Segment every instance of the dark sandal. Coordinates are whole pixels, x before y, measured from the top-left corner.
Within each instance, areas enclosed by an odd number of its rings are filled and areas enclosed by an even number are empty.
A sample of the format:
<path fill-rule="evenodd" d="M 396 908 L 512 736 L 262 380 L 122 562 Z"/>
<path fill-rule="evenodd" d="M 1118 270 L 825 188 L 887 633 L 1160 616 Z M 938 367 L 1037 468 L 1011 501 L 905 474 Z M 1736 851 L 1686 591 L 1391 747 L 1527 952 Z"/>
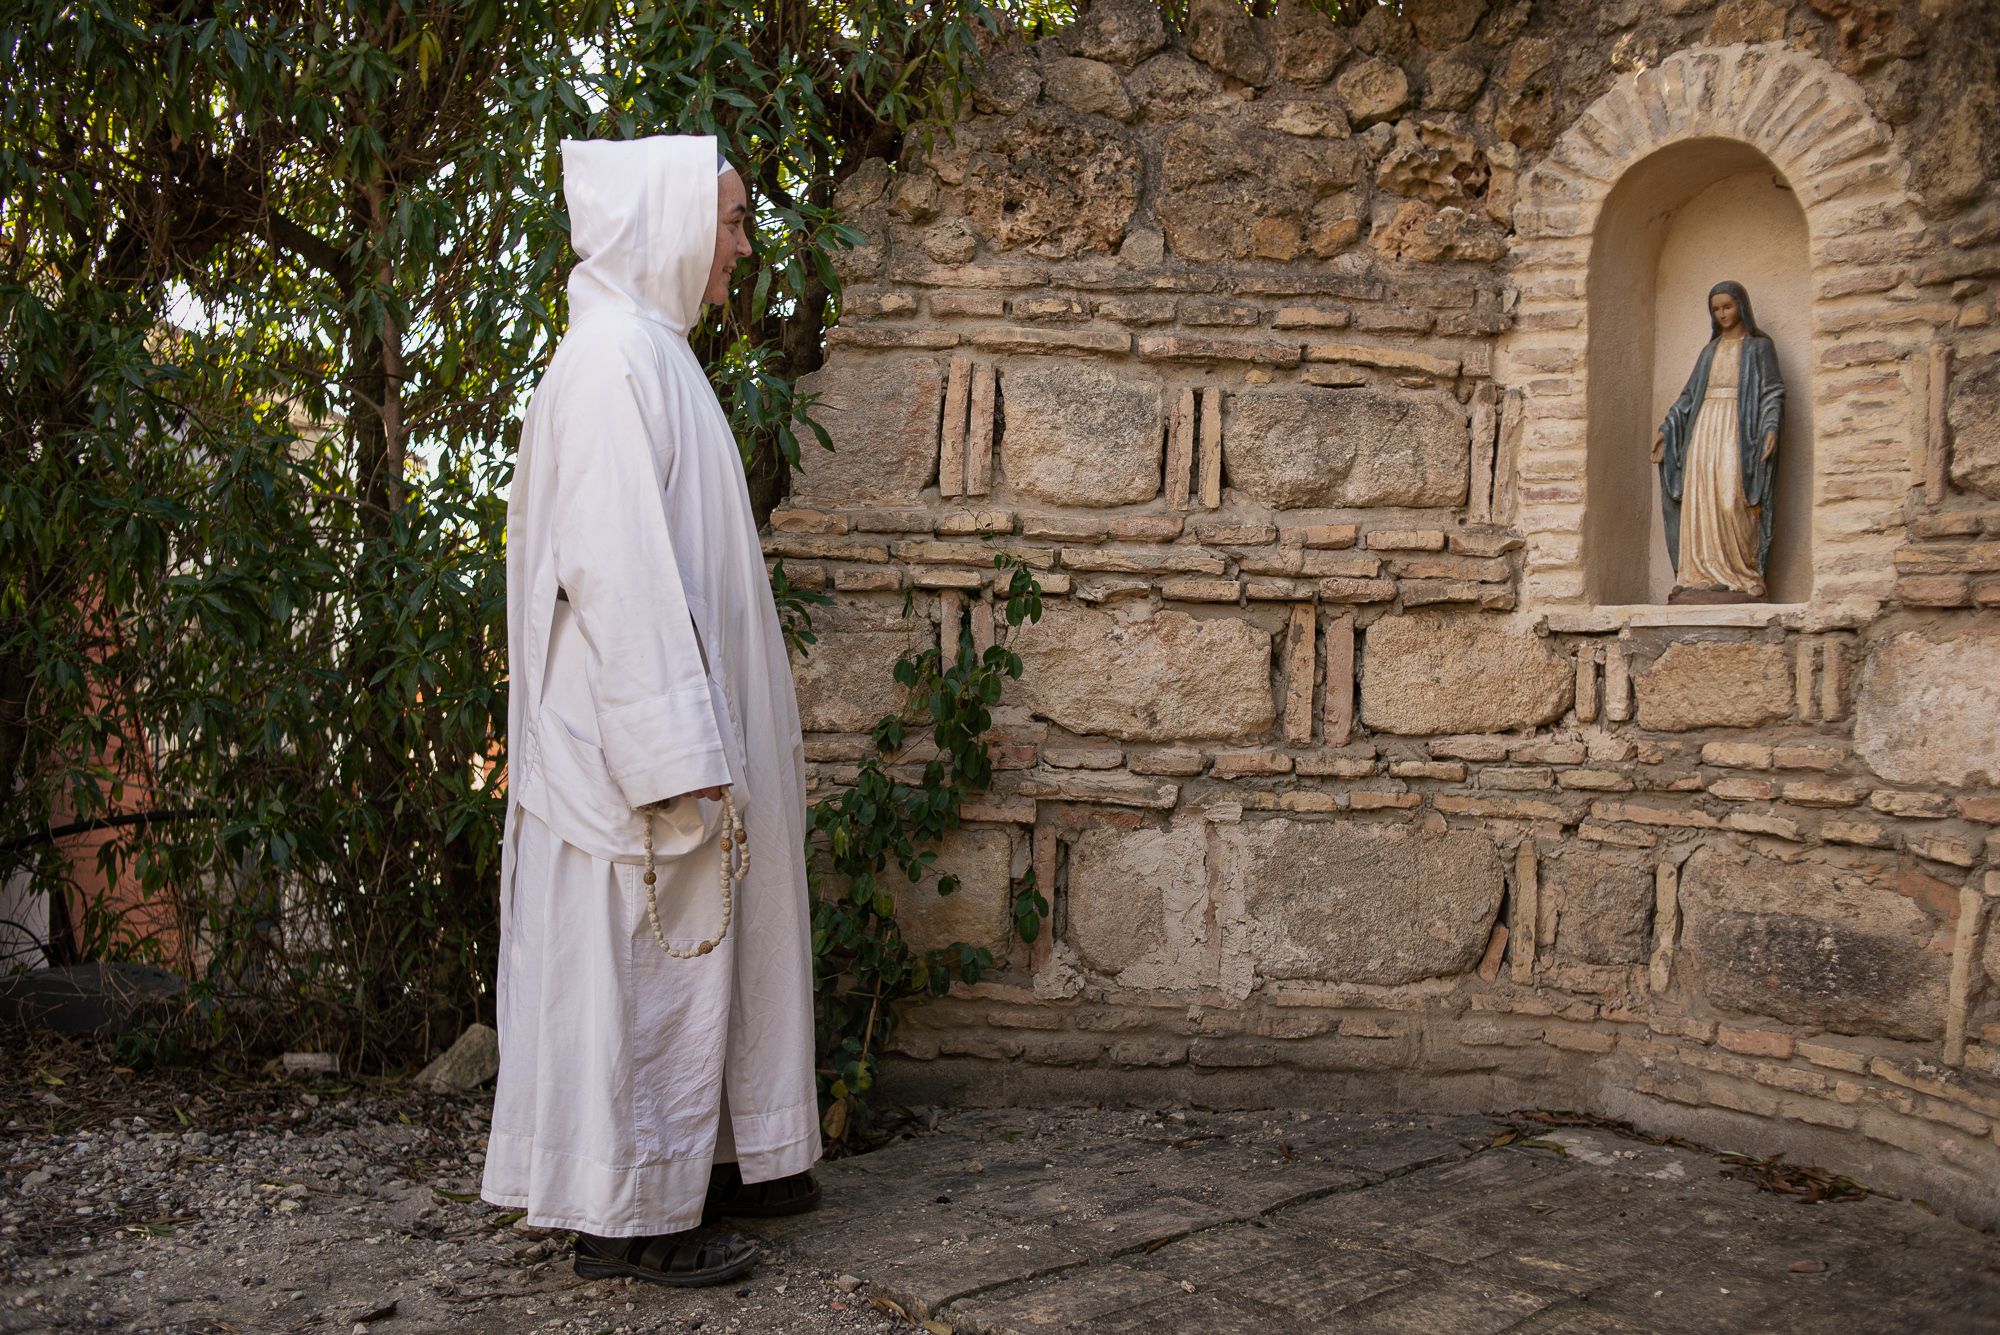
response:
<path fill-rule="evenodd" d="M 759 1254 L 753 1243 L 735 1234 L 704 1226 L 676 1233 L 626 1238 L 604 1238 L 582 1233 L 577 1234 L 573 1267 L 578 1276 L 588 1279 L 629 1277 L 659 1284 L 687 1287 L 721 1284 L 742 1274 L 754 1266 Z"/>
<path fill-rule="evenodd" d="M 820 1201 L 820 1187 L 809 1172 L 803 1172 L 759 1183 L 744 1183 L 737 1163 L 719 1163 L 712 1170 L 704 1217 L 771 1218 L 800 1214 L 814 1209 Z"/>

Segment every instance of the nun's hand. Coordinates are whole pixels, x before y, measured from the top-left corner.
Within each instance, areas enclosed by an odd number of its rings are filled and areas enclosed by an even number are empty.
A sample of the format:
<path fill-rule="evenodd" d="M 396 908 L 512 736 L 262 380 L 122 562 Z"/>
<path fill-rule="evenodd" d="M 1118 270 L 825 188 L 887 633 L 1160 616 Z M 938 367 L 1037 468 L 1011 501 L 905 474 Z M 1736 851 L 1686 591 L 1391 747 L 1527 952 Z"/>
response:
<path fill-rule="evenodd" d="M 1664 433 L 1658 433 L 1655 438 L 1650 449 L 1650 460 L 1656 464 L 1663 461 L 1665 452 L 1665 442 Z"/>
<path fill-rule="evenodd" d="M 1774 455 L 1777 444 L 1777 434 L 1774 430 L 1766 434 L 1764 441 L 1761 457 L 1763 461 L 1769 461 Z"/>

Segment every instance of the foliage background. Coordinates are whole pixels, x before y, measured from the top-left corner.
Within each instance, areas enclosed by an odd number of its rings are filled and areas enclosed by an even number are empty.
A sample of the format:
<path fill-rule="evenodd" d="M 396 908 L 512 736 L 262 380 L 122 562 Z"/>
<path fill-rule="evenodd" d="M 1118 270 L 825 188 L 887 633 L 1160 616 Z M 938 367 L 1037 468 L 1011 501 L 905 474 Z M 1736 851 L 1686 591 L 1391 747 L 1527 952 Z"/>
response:
<path fill-rule="evenodd" d="M 81 903 L 84 957 L 152 958 L 195 975 L 210 1043 L 331 1049 L 361 1068 L 412 1061 L 491 1009 L 505 711 L 502 522 L 520 411 L 561 326 L 568 254 L 556 146 L 563 137 L 716 132 L 758 199 L 759 273 L 693 335 L 737 427 L 759 509 L 781 497 L 798 447 L 791 383 L 817 366 L 839 295 L 829 255 L 847 239 L 829 215 L 835 186 L 868 156 L 895 158 L 914 129 L 949 119 L 976 66 L 980 36 L 1011 16 L 976 1 L 711 0 L 700 6 L 487 0 L 29 0 L 0 17 L 0 252 L 0 852 L 0 879 L 24 872 L 46 893 L 71 876 L 51 830 L 109 821 L 102 867 L 142 904 Z M 1062 5 L 1025 4 L 1010 17 L 1031 24 L 1061 16 Z"/>

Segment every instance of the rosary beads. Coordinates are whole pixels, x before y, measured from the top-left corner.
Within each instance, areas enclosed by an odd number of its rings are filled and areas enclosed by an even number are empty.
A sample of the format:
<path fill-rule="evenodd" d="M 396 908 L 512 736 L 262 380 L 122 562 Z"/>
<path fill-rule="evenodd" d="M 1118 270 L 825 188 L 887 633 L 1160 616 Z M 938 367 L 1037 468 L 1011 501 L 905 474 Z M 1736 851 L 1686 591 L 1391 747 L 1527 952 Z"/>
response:
<path fill-rule="evenodd" d="M 747 831 L 738 814 L 729 791 L 725 790 L 721 798 L 723 809 L 720 852 L 720 877 L 721 916 L 719 928 L 715 936 L 692 949 L 684 950 L 669 945 L 661 927 L 657 910 L 657 883 L 651 814 L 645 814 L 643 882 L 646 886 L 648 914 L 653 934 L 662 952 L 671 958 L 692 959 L 708 954 L 727 937 L 732 915 L 734 886 L 745 880 L 750 864 Z"/>

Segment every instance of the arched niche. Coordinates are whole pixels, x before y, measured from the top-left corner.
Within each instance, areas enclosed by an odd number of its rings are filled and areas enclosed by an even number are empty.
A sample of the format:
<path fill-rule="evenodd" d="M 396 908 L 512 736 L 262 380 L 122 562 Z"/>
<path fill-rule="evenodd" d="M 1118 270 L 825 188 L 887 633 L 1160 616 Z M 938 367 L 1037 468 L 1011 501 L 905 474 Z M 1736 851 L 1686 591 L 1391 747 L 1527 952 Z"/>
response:
<path fill-rule="evenodd" d="M 1770 603 L 1806 603 L 1812 594 L 1813 406 L 1811 392 L 1812 299 L 1808 223 L 1790 185 L 1763 154 L 1741 141 L 1705 137 L 1669 145 L 1633 166 L 1610 192 L 1593 235 L 1588 274 L 1588 435 L 1582 554 L 1586 596 L 1597 604 L 1665 603 L 1673 581 L 1660 508 L 1658 468 L 1649 459 L 1649 444 L 1709 336 L 1706 295 L 1715 282 L 1732 278 L 1747 287 L 1760 329 L 1774 340 L 1785 383 L 1808 391 L 1789 395 L 1780 439 L 1776 523 L 1768 580 Z"/>
<path fill-rule="evenodd" d="M 1937 317 L 1909 300 L 1915 246 L 1924 233 L 1909 187 L 1909 168 L 1854 82 L 1809 53 L 1762 44 L 1682 50 L 1653 68 L 1620 76 L 1523 178 L 1511 251 L 1517 311 L 1494 368 L 1509 391 L 1513 511 L 1526 540 L 1524 605 L 1694 619 L 1729 609 L 1657 608 L 1665 560 L 1648 446 L 1664 407 L 1681 388 L 1705 333 L 1704 294 L 1716 277 L 1733 277 L 1749 286 L 1759 320 L 1777 341 L 1788 388 L 1773 596 L 1818 614 L 1875 607 L 1891 591 L 1913 440 L 1922 439 L 1927 359 Z"/>

